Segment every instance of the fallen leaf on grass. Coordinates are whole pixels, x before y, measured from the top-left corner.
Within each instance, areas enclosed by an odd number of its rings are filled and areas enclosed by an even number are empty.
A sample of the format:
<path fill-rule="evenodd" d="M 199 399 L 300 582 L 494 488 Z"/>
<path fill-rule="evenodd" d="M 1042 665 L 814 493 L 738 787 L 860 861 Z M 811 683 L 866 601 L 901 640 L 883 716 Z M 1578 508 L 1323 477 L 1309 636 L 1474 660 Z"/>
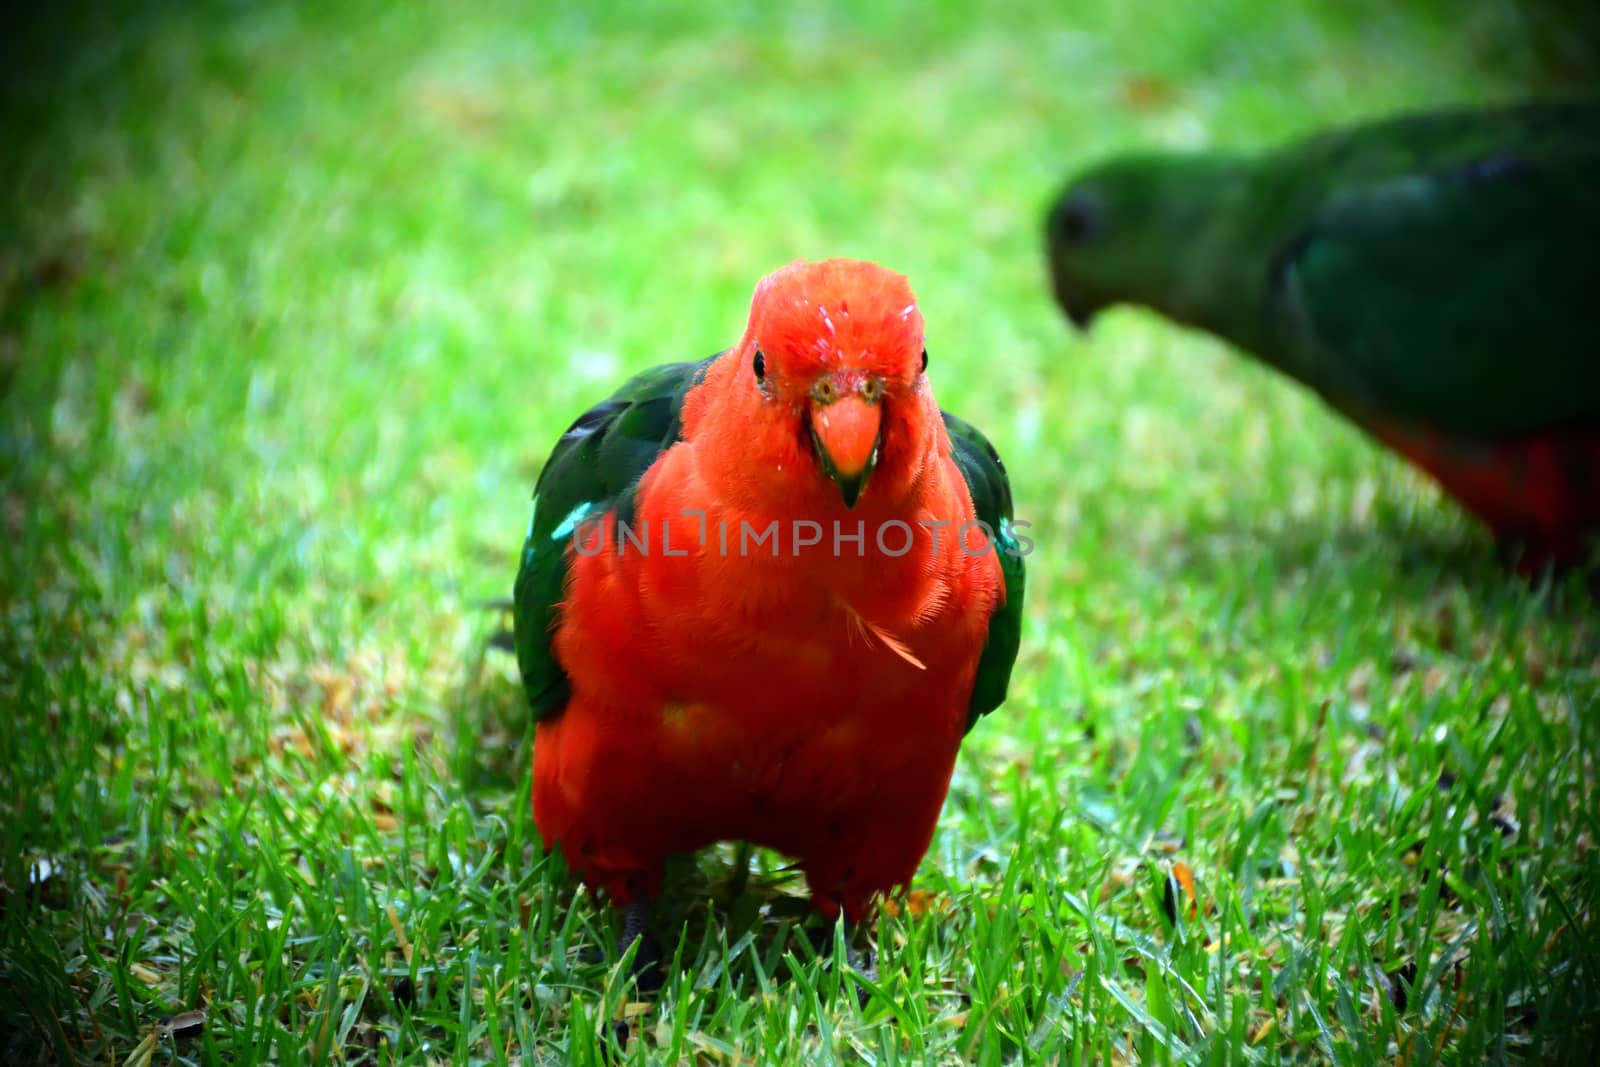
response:
<path fill-rule="evenodd" d="M 158 1031 L 152 1028 L 123 1062 L 123 1067 L 145 1067 L 150 1063 L 154 1050 L 160 1039 Z"/>
<path fill-rule="evenodd" d="M 946 913 L 952 910 L 951 903 L 947 897 L 927 890 L 913 890 L 906 894 L 903 905 L 897 898 L 885 898 L 881 904 L 883 912 L 892 917 L 898 917 L 904 912 L 914 917 L 918 917 L 931 912 Z"/>
<path fill-rule="evenodd" d="M 187 1039 L 199 1036 L 207 1019 L 207 1012 L 201 1009 L 179 1013 L 159 1020 L 156 1027 L 161 1036 L 182 1039 Z"/>
<path fill-rule="evenodd" d="M 1191 868 L 1185 863 L 1181 861 L 1174 861 L 1171 872 L 1189 899 L 1189 915 L 1191 919 L 1195 918 L 1198 912 L 1198 900 L 1195 881 Z"/>

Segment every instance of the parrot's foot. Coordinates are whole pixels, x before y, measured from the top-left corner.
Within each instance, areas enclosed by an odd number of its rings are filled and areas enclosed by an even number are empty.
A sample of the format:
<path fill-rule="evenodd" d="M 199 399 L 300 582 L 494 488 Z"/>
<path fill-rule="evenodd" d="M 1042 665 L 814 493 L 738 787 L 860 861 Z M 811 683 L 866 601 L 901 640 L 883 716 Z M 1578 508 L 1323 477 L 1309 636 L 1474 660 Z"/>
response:
<path fill-rule="evenodd" d="M 650 900 L 648 895 L 641 892 L 636 895 L 626 910 L 623 931 L 617 945 L 619 959 L 637 939 L 639 943 L 632 963 L 631 974 L 640 993 L 647 994 L 657 992 L 664 982 L 659 944 L 649 930 Z"/>
<path fill-rule="evenodd" d="M 874 982 L 878 976 L 872 951 L 858 952 L 852 944 L 853 927 L 841 918 L 837 922 L 809 929 L 807 936 L 814 951 L 820 959 L 828 960 L 835 957 L 835 930 L 837 925 L 843 924 L 843 943 L 845 954 L 844 965 Z M 868 992 L 864 986 L 857 986 L 857 996 L 858 1006 L 864 1007 L 868 998 Z"/>
<path fill-rule="evenodd" d="M 617 944 L 617 955 L 620 959 L 637 940 L 638 944 L 630 971 L 640 995 L 657 993 L 664 983 L 660 946 L 649 930 L 650 900 L 648 894 L 640 892 L 635 895 L 625 911 L 623 930 Z M 630 1024 L 624 1019 L 617 1019 L 602 1027 L 599 1037 L 607 1062 L 616 1062 L 613 1057 L 625 1053 L 630 1035 Z"/>

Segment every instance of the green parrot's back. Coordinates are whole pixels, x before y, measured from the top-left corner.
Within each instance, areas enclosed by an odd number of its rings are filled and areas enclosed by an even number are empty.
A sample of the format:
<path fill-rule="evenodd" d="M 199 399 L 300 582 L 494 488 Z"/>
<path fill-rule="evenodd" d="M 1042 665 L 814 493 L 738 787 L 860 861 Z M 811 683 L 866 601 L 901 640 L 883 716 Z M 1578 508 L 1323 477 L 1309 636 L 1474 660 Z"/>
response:
<path fill-rule="evenodd" d="M 1446 433 L 1495 438 L 1600 418 L 1600 149 L 1600 105 L 1547 105 L 1492 112 L 1425 116 L 1318 139 L 1270 158 L 1264 166 L 1277 182 L 1312 184 L 1299 217 L 1273 240 L 1260 299 L 1269 360 L 1304 377 L 1340 408 L 1421 423 Z"/>

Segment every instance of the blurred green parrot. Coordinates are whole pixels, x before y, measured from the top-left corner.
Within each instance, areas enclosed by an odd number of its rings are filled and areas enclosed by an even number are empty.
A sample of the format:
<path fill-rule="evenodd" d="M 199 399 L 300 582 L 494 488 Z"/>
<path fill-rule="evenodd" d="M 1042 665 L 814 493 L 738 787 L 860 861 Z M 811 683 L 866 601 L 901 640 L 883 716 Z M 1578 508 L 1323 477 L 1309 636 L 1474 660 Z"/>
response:
<path fill-rule="evenodd" d="M 1423 470 L 1492 530 L 1525 572 L 1577 562 L 1600 527 L 1600 101 L 1575 100 L 1417 114 L 1336 130 L 1261 154 L 1139 154 L 1106 160 L 1072 180 L 1054 202 L 1046 222 L 1049 267 L 1057 301 L 1073 322 L 1084 328 L 1100 310 L 1119 303 L 1136 304 L 1221 337 L 1316 391 L 1327 403 Z"/>

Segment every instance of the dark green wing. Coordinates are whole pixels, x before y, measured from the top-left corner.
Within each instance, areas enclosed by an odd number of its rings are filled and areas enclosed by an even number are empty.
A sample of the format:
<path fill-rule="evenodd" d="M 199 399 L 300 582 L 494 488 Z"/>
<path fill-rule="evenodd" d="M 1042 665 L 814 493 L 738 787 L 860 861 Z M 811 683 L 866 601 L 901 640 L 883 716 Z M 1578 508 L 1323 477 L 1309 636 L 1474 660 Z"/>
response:
<path fill-rule="evenodd" d="M 1507 150 L 1343 190 L 1279 252 L 1269 278 L 1269 307 L 1288 357 L 1334 404 L 1479 437 L 1507 435 L 1600 418 L 1600 121 L 1588 143 L 1571 143 L 1539 151 Z"/>
<path fill-rule="evenodd" d="M 1025 582 L 1025 553 L 1013 524 L 1014 516 L 1010 484 L 1003 464 L 995 448 L 979 430 L 948 412 L 941 412 L 952 446 L 952 455 L 971 495 L 977 517 L 995 533 L 995 548 L 1004 576 L 1005 602 L 991 618 L 985 648 L 981 657 L 970 702 L 967 729 L 1004 702 L 1020 642 Z"/>
<path fill-rule="evenodd" d="M 551 638 L 565 590 L 569 543 L 584 519 L 603 515 L 612 508 L 631 515 L 634 488 L 647 469 L 679 438 L 681 409 L 686 392 L 701 381 L 715 356 L 700 362 L 663 365 L 636 375 L 607 399 L 582 414 L 560 438 L 541 471 L 534 493 L 534 507 L 514 591 L 515 646 L 522 678 L 536 721 L 561 711 L 570 696 L 570 682 L 553 655 Z"/>

